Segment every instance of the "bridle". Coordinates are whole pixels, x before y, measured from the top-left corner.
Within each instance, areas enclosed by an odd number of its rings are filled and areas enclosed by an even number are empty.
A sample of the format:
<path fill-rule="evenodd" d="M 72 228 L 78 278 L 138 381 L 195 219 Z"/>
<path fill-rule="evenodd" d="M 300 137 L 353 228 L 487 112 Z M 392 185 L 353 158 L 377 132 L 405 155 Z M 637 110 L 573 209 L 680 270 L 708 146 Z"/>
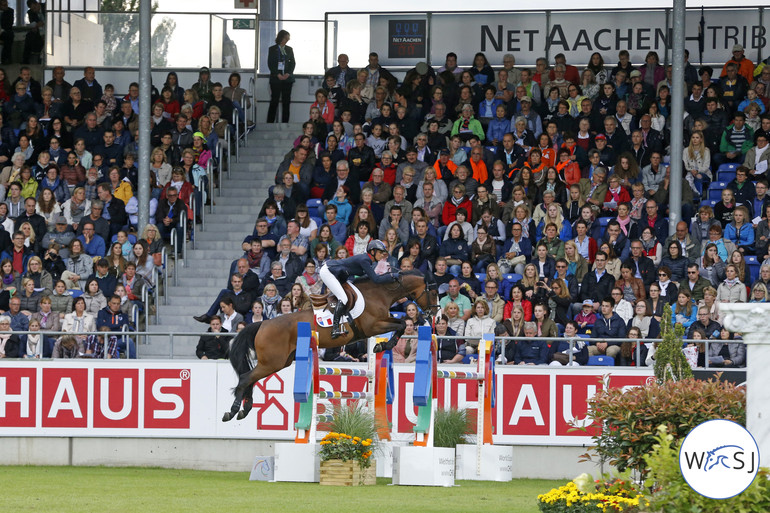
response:
<path fill-rule="evenodd" d="M 434 283 L 429 283 L 424 281 L 425 285 L 422 291 L 417 295 L 408 291 L 403 282 L 403 275 L 399 274 L 398 283 L 401 289 L 406 292 L 405 297 L 419 305 L 419 300 L 427 294 L 430 299 L 430 291 L 434 290 L 437 291 L 439 287 Z M 433 317 L 438 311 L 441 306 L 437 303 L 432 305 L 431 305 L 426 309 L 426 313 Z"/>

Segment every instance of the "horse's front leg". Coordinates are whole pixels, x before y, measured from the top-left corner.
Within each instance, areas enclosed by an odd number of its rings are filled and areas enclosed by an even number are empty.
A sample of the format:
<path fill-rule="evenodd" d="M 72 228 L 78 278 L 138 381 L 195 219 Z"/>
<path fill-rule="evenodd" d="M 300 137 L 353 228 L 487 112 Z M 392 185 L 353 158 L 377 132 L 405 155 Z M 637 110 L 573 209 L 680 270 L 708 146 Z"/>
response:
<path fill-rule="evenodd" d="M 374 353 L 392 349 L 397 343 L 399 339 L 403 334 L 406 328 L 406 324 L 403 320 L 391 317 L 387 320 L 383 321 L 379 321 L 374 324 L 374 328 L 377 332 L 382 333 L 393 331 L 394 333 L 392 337 L 384 344 L 378 342 L 374 347 Z"/>

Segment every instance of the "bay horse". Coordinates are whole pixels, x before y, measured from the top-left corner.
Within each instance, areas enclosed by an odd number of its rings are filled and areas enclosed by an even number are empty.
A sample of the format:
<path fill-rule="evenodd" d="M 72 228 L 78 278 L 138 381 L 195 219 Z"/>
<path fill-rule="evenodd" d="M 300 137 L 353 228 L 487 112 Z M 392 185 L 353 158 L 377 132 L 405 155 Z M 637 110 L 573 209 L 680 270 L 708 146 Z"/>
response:
<path fill-rule="evenodd" d="M 404 298 L 414 301 L 426 312 L 433 316 L 439 309 L 437 287 L 430 274 L 427 279 L 419 270 L 400 272 L 398 281 L 385 285 L 377 285 L 368 280 L 355 281 L 355 285 L 365 299 L 365 310 L 354 322 L 355 326 L 348 323 L 348 333 L 335 339 L 331 338 L 332 327 L 321 327 L 314 323 L 314 310 L 305 310 L 279 316 L 265 321 L 253 323 L 244 328 L 235 339 L 230 349 L 230 361 L 240 381 L 233 391 L 235 398 L 230 411 L 223 414 L 223 423 L 236 417 L 240 420 L 247 416 L 253 405 L 253 385 L 258 381 L 291 365 L 295 356 L 298 322 L 310 322 L 318 333 L 318 348 L 332 348 L 341 346 L 363 339 L 392 331 L 394 334 L 388 342 L 374 351 L 380 351 L 392 348 L 406 329 L 405 321 L 390 316 L 389 310 L 393 303 Z M 354 291 L 345 282 L 343 286 L 348 296 L 348 304 L 351 308 L 355 303 Z M 249 354 L 253 347 L 257 356 L 257 364 L 253 369 Z"/>

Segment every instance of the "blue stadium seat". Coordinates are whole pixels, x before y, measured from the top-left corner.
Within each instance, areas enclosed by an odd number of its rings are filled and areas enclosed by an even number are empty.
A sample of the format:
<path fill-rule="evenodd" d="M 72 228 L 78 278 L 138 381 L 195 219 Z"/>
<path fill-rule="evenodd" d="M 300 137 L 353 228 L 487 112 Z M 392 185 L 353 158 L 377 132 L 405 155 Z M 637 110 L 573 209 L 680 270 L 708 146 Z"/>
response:
<path fill-rule="evenodd" d="M 725 171 L 735 171 L 739 166 L 739 164 L 735 163 L 724 163 L 719 166 L 718 171 L 718 172 Z"/>
<path fill-rule="evenodd" d="M 75 298 L 80 297 L 83 293 L 83 291 L 78 289 L 68 289 L 66 293 L 71 296 L 72 296 L 74 300 Z"/>
<path fill-rule="evenodd" d="M 712 187 L 709 190 L 709 194 L 708 198 L 711 200 L 715 200 L 717 202 L 721 200 L 721 196 L 723 188 L 715 188 L 712 183 Z"/>
<path fill-rule="evenodd" d="M 308 208 L 310 217 L 320 217 L 320 210 L 322 206 L 322 200 L 317 198 L 307 200 L 306 204 Z"/>
<path fill-rule="evenodd" d="M 736 175 L 736 171 L 732 170 L 717 171 L 717 180 L 727 183 L 735 179 Z"/>
<path fill-rule="evenodd" d="M 713 200 L 707 199 L 702 201 L 701 200 L 700 206 L 708 206 L 712 208 L 713 209 L 718 201 L 719 200 Z"/>
<path fill-rule="evenodd" d="M 324 222 L 322 218 L 314 216 L 310 216 L 311 219 L 316 222 L 315 223 L 319 228 Z"/>
<path fill-rule="evenodd" d="M 513 273 L 503 274 L 503 279 L 506 281 L 511 281 L 509 282 L 515 283 L 522 279 L 522 275 L 521 274 Z"/>
<path fill-rule="evenodd" d="M 476 278 L 481 282 L 484 282 L 486 279 L 486 273 L 475 273 Z"/>
<path fill-rule="evenodd" d="M 605 355 L 597 355 L 595 356 L 589 356 L 588 360 L 587 365 L 592 366 L 615 366 L 615 359 Z"/>
<path fill-rule="evenodd" d="M 392 317 L 399 319 L 402 319 L 407 315 L 403 312 L 391 311 L 389 312 Z"/>
<path fill-rule="evenodd" d="M 599 217 L 598 220 L 599 226 L 603 228 L 606 228 L 609 222 L 615 218 L 609 217 Z"/>
<path fill-rule="evenodd" d="M 761 262 L 758 261 L 756 256 L 745 256 L 745 263 L 748 270 L 750 278 L 746 284 L 746 285 L 750 286 L 756 281 L 759 276 L 760 266 L 761 268 Z"/>

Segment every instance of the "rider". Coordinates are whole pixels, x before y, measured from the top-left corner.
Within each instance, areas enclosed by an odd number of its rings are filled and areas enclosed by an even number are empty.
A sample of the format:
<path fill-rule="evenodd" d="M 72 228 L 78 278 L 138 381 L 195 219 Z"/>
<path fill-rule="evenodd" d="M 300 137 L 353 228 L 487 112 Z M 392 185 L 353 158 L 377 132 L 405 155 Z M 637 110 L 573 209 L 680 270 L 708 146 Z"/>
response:
<path fill-rule="evenodd" d="M 383 274 L 378 274 L 374 271 L 379 262 L 387 258 L 388 254 L 385 244 L 379 240 L 373 240 L 368 244 L 366 253 L 339 260 L 330 260 L 323 265 L 319 272 L 319 276 L 328 289 L 335 295 L 338 301 L 334 314 L 333 323 L 332 338 L 336 338 L 345 334 L 344 327 L 340 325 L 341 318 L 347 311 L 347 296 L 341 284 L 351 275 L 358 276 L 366 276 L 373 282 L 377 284 L 387 284 L 398 280 L 398 272 L 387 272 Z"/>

